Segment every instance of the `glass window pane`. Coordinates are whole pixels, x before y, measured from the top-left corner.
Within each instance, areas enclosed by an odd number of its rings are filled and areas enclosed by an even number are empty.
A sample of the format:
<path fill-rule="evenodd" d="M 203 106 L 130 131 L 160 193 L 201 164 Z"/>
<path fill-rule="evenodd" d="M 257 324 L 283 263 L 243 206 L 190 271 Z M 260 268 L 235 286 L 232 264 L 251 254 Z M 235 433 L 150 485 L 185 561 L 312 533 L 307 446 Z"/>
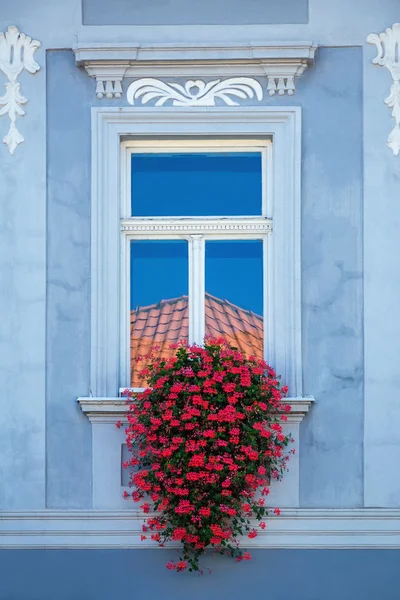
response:
<path fill-rule="evenodd" d="M 130 341 L 131 351 L 131 387 L 142 387 L 146 384 L 138 378 L 138 371 L 143 368 L 142 364 L 136 365 L 135 356 L 147 354 L 154 345 L 160 348 L 158 354 L 166 357 L 172 355 L 173 351 L 169 349 L 169 345 L 180 340 L 187 340 L 188 336 L 188 246 L 186 241 L 169 240 L 165 241 L 152 241 L 132 240 L 131 245 L 131 259 L 130 268 L 131 272 L 130 305 L 131 310 L 130 323 L 131 337 Z"/>
<path fill-rule="evenodd" d="M 203 153 L 178 153 L 132 154 L 131 166 L 132 190 L 132 216 L 209 216 L 262 215 L 262 168 L 261 152 L 205 152 Z"/>
<path fill-rule="evenodd" d="M 244 241 L 212 241 L 206 242 L 206 262 L 205 281 L 206 287 L 205 328 L 206 334 L 215 337 L 221 336 L 248 356 L 253 355 L 263 359 L 263 252 L 262 241 L 256 240 Z"/>

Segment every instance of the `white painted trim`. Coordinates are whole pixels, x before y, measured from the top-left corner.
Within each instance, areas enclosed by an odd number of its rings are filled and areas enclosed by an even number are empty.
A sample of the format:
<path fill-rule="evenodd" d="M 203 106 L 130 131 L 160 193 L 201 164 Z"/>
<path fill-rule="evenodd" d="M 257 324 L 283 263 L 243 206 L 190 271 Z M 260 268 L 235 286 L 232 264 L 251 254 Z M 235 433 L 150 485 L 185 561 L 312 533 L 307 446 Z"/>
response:
<path fill-rule="evenodd" d="M 273 327 L 267 341 L 266 355 L 294 396 L 302 396 L 301 314 L 300 271 L 301 262 L 300 245 L 301 108 L 296 107 L 279 108 L 273 107 L 227 108 L 164 108 L 160 110 L 152 108 L 120 108 L 92 108 L 92 199 L 91 276 L 92 290 L 91 331 L 91 389 L 95 396 L 114 397 L 126 382 L 121 380 L 120 363 L 121 338 L 120 329 L 120 240 L 121 182 L 121 137 L 126 135 L 158 138 L 165 136 L 189 137 L 202 136 L 231 136 L 247 138 L 253 136 L 273 138 L 273 158 L 269 180 L 273 188 L 269 216 L 274 222 L 274 236 L 268 236 L 268 275 L 273 283 L 269 295 L 268 321 Z"/>
<path fill-rule="evenodd" d="M 158 153 L 162 150 L 168 150 L 169 153 L 175 152 L 180 153 L 184 151 L 199 152 L 214 152 L 219 153 L 222 147 L 225 152 L 233 152 L 237 151 L 244 152 L 253 152 L 262 150 L 268 146 L 272 146 L 272 141 L 269 139 L 251 139 L 241 138 L 224 140 L 223 138 L 194 139 L 180 139 L 174 140 L 162 138 L 158 140 L 125 140 L 121 145 L 132 153 L 137 152 Z"/>
<path fill-rule="evenodd" d="M 248 550 L 267 548 L 332 549 L 400 549 L 400 510 L 390 509 L 283 509 L 279 518 L 272 514 L 266 520 L 268 527 L 252 540 L 245 538 L 242 543 Z M 0 512 L 0 548 L 5 549 L 53 549 L 64 548 L 68 549 L 133 548 L 158 548 L 157 544 L 149 540 L 141 543 L 143 516 L 135 511 L 126 509 L 114 511 L 93 511 L 77 510 L 59 511 L 51 510 L 24 512 Z M 172 542 L 167 548 L 180 546 Z"/>
<path fill-rule="evenodd" d="M 238 77 L 268 77 L 266 89 L 270 95 L 294 94 L 296 80 L 314 60 L 316 48 L 311 42 L 281 43 L 266 43 L 253 42 L 248 44 L 148 44 L 78 44 L 73 48 L 77 66 L 84 66 L 90 76 L 96 79 L 96 93 L 98 98 L 121 98 L 123 91 L 122 86 L 124 78 L 193 77 L 211 77 L 215 78 Z M 169 84 L 160 82 L 164 87 Z"/>
<path fill-rule="evenodd" d="M 131 312 L 130 308 L 131 302 L 131 291 L 130 287 L 131 271 L 131 252 L 130 243 L 132 238 L 127 236 L 121 236 L 121 275 L 120 290 L 121 296 L 120 319 L 120 354 L 119 359 L 120 365 L 120 381 L 131 382 Z"/>
<path fill-rule="evenodd" d="M 181 61 L 185 63 L 205 61 L 222 61 L 226 62 L 243 61 L 247 64 L 258 63 L 263 60 L 280 61 L 300 60 L 313 61 L 317 47 L 308 41 L 294 42 L 271 42 L 266 43 L 254 42 L 249 44 L 243 43 L 192 43 L 151 44 L 143 43 L 119 43 L 115 44 L 93 43 L 88 44 L 82 43 L 76 44 L 73 48 L 77 65 L 84 66 L 90 61 L 95 62 L 107 63 L 107 61 L 124 61 L 134 66 L 143 62 L 168 62 Z"/>
<path fill-rule="evenodd" d="M 234 239 L 241 236 L 245 239 L 252 235 L 258 238 L 262 235 L 269 234 L 272 230 L 272 220 L 264 217 L 260 217 L 243 216 L 241 217 L 215 217 L 193 218 L 180 217 L 172 218 L 167 217 L 129 218 L 121 220 L 121 232 L 126 233 L 130 233 L 132 237 L 139 237 L 143 239 L 149 239 L 170 236 L 176 239 L 182 239 L 183 235 L 200 235 L 215 236 L 221 238 L 222 234 L 225 240 L 229 237 Z"/>
<path fill-rule="evenodd" d="M 205 333 L 205 241 L 203 235 L 192 235 L 189 241 L 189 343 L 195 343 L 200 344 L 203 342 Z"/>

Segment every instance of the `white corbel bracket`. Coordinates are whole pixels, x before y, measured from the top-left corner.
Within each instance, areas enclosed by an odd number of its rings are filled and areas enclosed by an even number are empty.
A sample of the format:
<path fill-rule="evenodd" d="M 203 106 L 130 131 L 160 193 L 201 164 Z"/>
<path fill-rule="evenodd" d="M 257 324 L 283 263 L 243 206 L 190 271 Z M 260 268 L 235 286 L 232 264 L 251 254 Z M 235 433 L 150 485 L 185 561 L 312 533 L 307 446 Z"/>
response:
<path fill-rule="evenodd" d="M 78 44 L 74 49 L 76 64 L 85 68 L 90 76 L 97 80 L 96 93 L 98 98 L 121 98 L 123 91 L 122 86 L 124 78 L 137 79 L 131 85 L 137 91 L 131 93 L 131 103 L 146 103 L 158 98 L 158 105 L 214 106 L 216 97 L 230 106 L 238 103 L 231 98 L 239 99 L 254 98 L 260 102 L 263 97 L 263 90 L 255 77 L 267 77 L 266 91 L 271 96 L 295 93 L 295 81 L 314 60 L 316 48 L 311 42 L 295 44 L 274 43 L 267 45 L 261 43 L 229 45 L 143 45 L 121 44 L 115 45 L 89 44 Z M 155 92 L 161 92 L 151 97 L 143 90 L 150 84 Z M 187 78 L 183 84 L 164 80 L 166 78 Z M 201 91 L 211 86 L 211 90 L 205 98 Z M 214 81 L 206 83 L 204 77 L 212 77 Z"/>
<path fill-rule="evenodd" d="M 114 98 L 118 99 L 122 97 L 123 90 L 122 89 L 122 82 L 128 66 L 123 64 L 121 65 L 116 64 L 112 65 L 97 65 L 94 67 L 90 65 L 85 66 L 90 77 L 96 78 L 96 94 L 97 98 L 101 99 L 105 97 L 108 99 Z"/>
<path fill-rule="evenodd" d="M 19 76 L 24 69 L 30 73 L 34 74 L 41 68 L 34 59 L 33 54 L 41 46 L 40 42 L 20 32 L 16 26 L 9 26 L 6 33 L 0 33 L 0 69 L 8 79 L 7 83 L 5 84 L 6 94 L 0 97 L 0 115 L 8 115 L 10 122 L 9 131 L 3 139 L 3 141 L 8 147 L 11 155 L 13 154 L 17 146 L 24 141 L 24 138 L 18 130 L 16 126 L 16 120 L 18 116 L 23 116 L 25 112 L 22 107 L 28 100 L 20 93 L 20 84 L 17 80 Z"/>
<path fill-rule="evenodd" d="M 367 42 L 376 45 L 378 54 L 372 62 L 377 65 L 386 67 L 390 72 L 392 76 L 393 82 L 391 86 L 389 96 L 385 99 L 385 103 L 392 109 L 392 115 L 395 121 L 395 125 L 388 137 L 388 146 L 392 149 L 395 156 L 399 155 L 400 149 L 400 23 L 395 23 L 391 28 L 387 28 L 384 33 L 378 34 L 372 33 L 367 38 Z"/>

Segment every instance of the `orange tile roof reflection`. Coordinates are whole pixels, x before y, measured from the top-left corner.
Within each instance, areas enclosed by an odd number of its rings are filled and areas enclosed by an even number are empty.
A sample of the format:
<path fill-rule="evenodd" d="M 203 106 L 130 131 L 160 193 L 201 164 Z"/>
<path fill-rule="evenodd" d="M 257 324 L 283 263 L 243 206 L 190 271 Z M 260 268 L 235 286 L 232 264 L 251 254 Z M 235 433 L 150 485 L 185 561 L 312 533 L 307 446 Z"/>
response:
<path fill-rule="evenodd" d="M 138 378 L 137 372 L 140 368 L 135 361 L 135 357 L 147 354 L 155 344 L 160 347 L 158 354 L 164 357 L 172 356 L 175 350 L 169 348 L 169 344 L 188 339 L 188 296 L 183 296 L 178 298 L 167 300 L 131 311 L 131 387 L 143 387 L 143 381 Z M 206 334 L 215 337 L 223 336 L 227 341 L 247 355 L 253 355 L 263 358 L 263 318 L 251 311 L 245 310 L 233 304 L 226 300 L 222 300 L 206 293 L 205 298 L 205 324 Z"/>

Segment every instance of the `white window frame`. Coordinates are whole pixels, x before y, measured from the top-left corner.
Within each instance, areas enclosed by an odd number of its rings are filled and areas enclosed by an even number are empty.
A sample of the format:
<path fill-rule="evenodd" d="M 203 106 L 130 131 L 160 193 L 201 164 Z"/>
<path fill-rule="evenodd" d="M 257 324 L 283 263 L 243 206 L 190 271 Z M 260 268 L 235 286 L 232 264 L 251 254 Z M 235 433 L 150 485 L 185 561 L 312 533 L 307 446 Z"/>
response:
<path fill-rule="evenodd" d="M 167 108 L 92 108 L 92 154 L 91 307 L 91 389 L 94 397 L 117 397 L 123 375 L 121 363 L 121 277 L 125 276 L 121 268 L 124 258 L 121 251 L 120 236 L 121 228 L 130 227 L 131 235 L 145 232 L 146 223 L 121 223 L 121 197 L 127 193 L 120 175 L 123 170 L 123 141 L 128 137 L 153 140 L 168 136 L 192 138 L 210 136 L 229 139 L 272 138 L 271 187 L 268 214 L 273 223 L 273 234 L 267 236 L 266 299 L 265 329 L 268 333 L 265 351 L 269 361 L 289 386 L 291 397 L 302 397 L 301 322 L 301 287 L 300 283 L 301 249 L 300 204 L 301 126 L 301 109 L 297 107 L 264 107 Z M 216 225 L 217 219 L 210 219 L 208 223 Z M 233 228 L 225 233 L 238 234 Z M 168 227 L 168 222 L 164 219 L 163 226 Z"/>
<path fill-rule="evenodd" d="M 268 218 L 273 190 L 272 181 L 272 142 L 269 138 L 260 140 L 248 139 L 192 139 L 190 140 L 175 139 L 131 140 L 122 142 L 121 173 L 121 309 L 120 336 L 121 341 L 120 356 L 120 388 L 124 389 L 130 386 L 131 368 L 130 343 L 130 293 L 131 289 L 130 272 L 130 241 L 135 240 L 186 240 L 188 244 L 189 316 L 189 343 L 203 343 L 205 332 L 205 249 L 207 241 L 216 240 L 260 240 L 263 244 L 263 267 L 265 272 L 267 268 L 268 254 L 268 236 L 272 230 L 272 219 Z M 131 158 L 136 153 L 194 153 L 209 152 L 217 154 L 221 152 L 259 152 L 261 156 L 262 191 L 260 215 L 256 216 L 242 215 L 238 216 L 152 217 L 131 217 Z M 267 287 L 268 279 L 264 276 L 263 287 L 263 313 L 267 315 Z M 264 348 L 269 348 L 268 329 L 264 326 Z M 130 228 L 134 228 L 139 224 L 145 231 L 133 233 Z"/>

